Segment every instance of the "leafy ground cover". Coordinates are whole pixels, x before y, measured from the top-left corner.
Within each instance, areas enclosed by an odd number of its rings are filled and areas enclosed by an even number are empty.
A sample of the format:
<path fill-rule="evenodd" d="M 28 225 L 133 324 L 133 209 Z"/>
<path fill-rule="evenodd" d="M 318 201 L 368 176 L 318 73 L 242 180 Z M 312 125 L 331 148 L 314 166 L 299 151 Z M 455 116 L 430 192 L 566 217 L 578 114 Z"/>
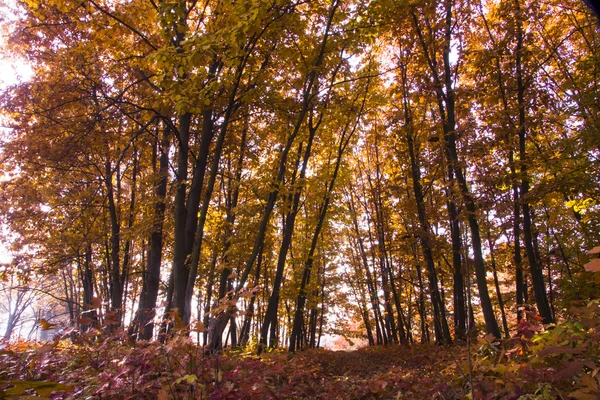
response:
<path fill-rule="evenodd" d="M 574 318 L 544 331 L 534 316 L 528 320 L 522 320 L 514 337 L 500 341 L 489 337 L 473 338 L 470 348 L 465 345 L 439 346 L 425 344 L 409 346 L 370 347 L 351 352 L 322 350 L 310 350 L 294 354 L 276 351 L 256 356 L 251 350 L 227 352 L 219 355 L 208 355 L 187 336 L 179 335 L 163 344 L 156 342 L 130 342 L 124 333 L 107 334 L 99 331 L 65 337 L 45 344 L 26 342 L 4 343 L 0 354 L 0 398 L 101 399 L 415 399 L 459 399 L 466 398 L 487 399 L 600 399 L 600 340 L 600 315 L 598 302 L 570 309 Z"/>

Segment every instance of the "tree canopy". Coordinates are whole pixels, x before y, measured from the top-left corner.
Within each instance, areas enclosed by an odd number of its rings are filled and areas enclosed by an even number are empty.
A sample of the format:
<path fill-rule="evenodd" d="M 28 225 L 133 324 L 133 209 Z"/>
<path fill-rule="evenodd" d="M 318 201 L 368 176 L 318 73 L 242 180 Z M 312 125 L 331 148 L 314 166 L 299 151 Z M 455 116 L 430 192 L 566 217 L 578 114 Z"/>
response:
<path fill-rule="evenodd" d="M 168 340 L 176 331 L 197 332 L 197 340 L 213 351 L 252 345 L 258 353 L 278 346 L 293 351 L 322 346 L 327 333 L 365 340 L 369 345 L 462 342 L 478 331 L 499 338 L 512 336 L 527 315 L 537 315 L 546 326 L 569 317 L 569 307 L 598 297 L 593 274 L 584 270 L 589 250 L 600 243 L 600 60 L 600 33 L 595 15 L 580 1 L 495 0 L 463 1 L 251 0 L 243 1 L 141 0 L 115 1 L 27 0 L 2 7 L 20 17 L 3 23 L 7 42 L 3 52 L 24 60 L 34 73 L 30 79 L 2 89 L 0 98 L 3 129 L 0 144 L 0 219 L 14 258 L 1 269 L 3 284 L 18 281 L 53 297 L 57 306 L 36 318 L 61 327 L 126 332 L 132 340 Z M 25 299 L 27 286 L 10 286 Z"/>

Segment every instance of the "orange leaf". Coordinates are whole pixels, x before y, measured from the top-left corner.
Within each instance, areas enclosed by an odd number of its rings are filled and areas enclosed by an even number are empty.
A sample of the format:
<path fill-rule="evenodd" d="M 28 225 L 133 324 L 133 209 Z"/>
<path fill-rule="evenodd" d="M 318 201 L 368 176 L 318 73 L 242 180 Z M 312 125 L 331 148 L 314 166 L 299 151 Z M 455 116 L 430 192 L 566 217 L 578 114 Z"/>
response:
<path fill-rule="evenodd" d="M 190 331 L 195 332 L 204 332 L 206 329 L 203 323 L 202 322 L 197 320 L 194 324 L 191 325 L 190 330 Z"/>
<path fill-rule="evenodd" d="M 99 295 L 98 297 L 93 297 L 91 303 L 91 308 L 96 309 L 100 308 L 102 305 L 102 299 Z"/>
<path fill-rule="evenodd" d="M 39 323 L 43 331 L 44 330 L 49 330 L 56 326 L 56 324 L 52 324 L 43 318 L 39 320 Z"/>
<path fill-rule="evenodd" d="M 91 318 L 86 317 L 82 317 L 77 320 L 77 322 L 81 325 L 87 325 L 93 323 L 95 320 Z"/>

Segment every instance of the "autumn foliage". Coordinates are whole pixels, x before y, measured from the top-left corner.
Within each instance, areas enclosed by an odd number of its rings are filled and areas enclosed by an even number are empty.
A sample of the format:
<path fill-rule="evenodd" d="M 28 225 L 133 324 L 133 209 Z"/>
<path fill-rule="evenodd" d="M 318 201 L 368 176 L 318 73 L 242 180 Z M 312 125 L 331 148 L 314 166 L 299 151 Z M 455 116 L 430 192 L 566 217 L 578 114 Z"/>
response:
<path fill-rule="evenodd" d="M 588 270 L 600 242 L 600 28 L 597 17 L 581 0 L 376 0 L 21 0 L 0 3 L 0 62 L 9 59 L 32 70 L 30 75 L 0 87 L 0 257 L 0 322 L 4 328 L 0 372 L 0 397 L 101 398 L 573 398 L 598 398 L 598 285 Z M 327 352 L 331 339 L 368 345 L 356 352 Z"/>
<path fill-rule="evenodd" d="M 442 346 L 429 345 L 369 347 L 354 351 L 312 350 L 295 354 L 277 351 L 256 356 L 252 352 L 230 351 L 217 355 L 210 355 L 186 335 L 175 335 L 165 345 L 158 342 L 133 342 L 123 333 L 91 331 L 86 333 L 72 332 L 49 343 L 16 342 L 3 344 L 0 357 L 0 396 L 16 399 L 19 395 L 57 399 L 75 398 L 222 399 L 406 399 L 423 398 L 456 399 L 470 398 L 481 399 L 548 399 L 552 398 L 593 399 L 600 395 L 599 365 L 600 309 L 597 302 L 571 308 L 572 318 L 564 323 L 545 329 L 539 322 L 539 316 L 532 314 L 522 320 L 514 337 L 502 340 L 491 337 L 473 339 L 470 350 L 464 345 Z"/>

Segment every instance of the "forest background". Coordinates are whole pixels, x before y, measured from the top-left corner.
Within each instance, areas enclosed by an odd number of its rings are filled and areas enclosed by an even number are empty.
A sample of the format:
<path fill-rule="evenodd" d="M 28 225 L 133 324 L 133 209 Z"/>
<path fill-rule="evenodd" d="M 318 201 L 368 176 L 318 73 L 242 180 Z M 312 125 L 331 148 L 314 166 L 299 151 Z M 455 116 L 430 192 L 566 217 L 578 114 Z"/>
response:
<path fill-rule="evenodd" d="M 597 19 L 581 1 L 289 1 L 285 0 L 195 1 L 29 0 L 3 6 L 4 53 L 29 65 L 32 76 L 1 91 L 3 129 L 0 144 L 0 212 L 4 242 L 10 243 L 11 259 L 0 269 L 7 341 L 29 311 L 43 334 L 52 328 L 89 338 L 121 332 L 131 340 L 165 342 L 176 333 L 187 336 L 214 352 L 225 348 L 248 348 L 257 353 L 276 348 L 295 350 L 320 347 L 324 334 L 363 339 L 368 345 L 463 342 L 482 332 L 490 340 L 513 337 L 535 321 L 548 327 L 572 317 L 571 306 L 581 306 L 598 297 L 593 275 L 584 270 L 591 249 L 600 244 L 599 33 Z"/>

